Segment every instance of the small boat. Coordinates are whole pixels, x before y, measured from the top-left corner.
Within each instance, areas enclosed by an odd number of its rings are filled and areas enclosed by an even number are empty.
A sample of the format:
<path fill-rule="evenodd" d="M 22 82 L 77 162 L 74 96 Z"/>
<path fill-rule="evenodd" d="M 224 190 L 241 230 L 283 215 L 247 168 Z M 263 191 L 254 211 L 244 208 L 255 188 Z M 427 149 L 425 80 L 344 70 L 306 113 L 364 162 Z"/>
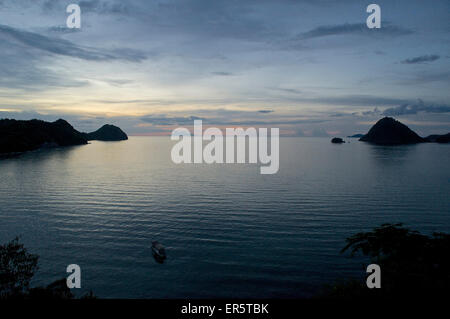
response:
<path fill-rule="evenodd" d="M 157 241 L 152 241 L 152 245 L 151 249 L 154 256 L 157 260 L 162 260 L 166 259 L 166 254 L 164 246 Z"/>

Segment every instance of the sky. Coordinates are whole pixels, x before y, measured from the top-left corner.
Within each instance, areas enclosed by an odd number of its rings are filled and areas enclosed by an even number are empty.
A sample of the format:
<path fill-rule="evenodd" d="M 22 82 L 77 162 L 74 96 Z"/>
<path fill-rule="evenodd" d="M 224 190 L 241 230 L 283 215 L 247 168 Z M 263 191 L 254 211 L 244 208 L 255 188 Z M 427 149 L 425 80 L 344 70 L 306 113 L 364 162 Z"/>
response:
<path fill-rule="evenodd" d="M 283 136 L 342 136 L 366 132 L 380 117 L 391 116 L 403 122 L 421 135 L 450 132 L 450 0 L 371 1 L 351 0 L 133 0 L 0 0 L 0 118 L 56 120 L 63 117 L 80 131 L 92 131 L 107 123 L 118 125 L 130 135 L 169 135 L 175 127 L 192 127 L 194 119 L 202 119 L 204 127 L 278 127 Z M 68 29 L 66 7 L 73 2 L 81 7 L 81 29 Z M 372 2 L 381 7 L 381 29 L 368 29 L 366 8 Z"/>

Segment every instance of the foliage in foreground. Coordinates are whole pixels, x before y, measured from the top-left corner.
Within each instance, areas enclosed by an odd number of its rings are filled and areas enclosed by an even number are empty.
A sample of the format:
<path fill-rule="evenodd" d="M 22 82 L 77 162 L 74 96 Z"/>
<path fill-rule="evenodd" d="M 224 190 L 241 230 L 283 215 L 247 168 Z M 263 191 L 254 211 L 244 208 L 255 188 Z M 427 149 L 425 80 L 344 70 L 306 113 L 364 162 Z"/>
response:
<path fill-rule="evenodd" d="M 19 243 L 19 239 L 17 237 L 9 243 L 0 246 L 0 297 L 3 298 L 10 296 L 16 296 L 24 294 L 29 288 L 30 281 L 38 267 L 38 256 L 28 253 L 22 244 Z"/>
<path fill-rule="evenodd" d="M 431 298 L 441 298 L 448 296 L 450 287 L 450 235 L 443 233 L 433 233 L 430 237 L 406 228 L 401 224 L 384 224 L 371 231 L 358 233 L 346 239 L 347 244 L 340 253 L 350 252 L 350 257 L 360 254 L 369 257 L 371 263 L 378 264 L 381 268 L 381 289 L 368 289 L 365 282 L 354 280 L 348 280 L 336 283 L 326 289 L 324 296 L 331 298 L 356 299 L 371 297 L 388 298 L 406 298 L 410 297 Z"/>
<path fill-rule="evenodd" d="M 56 281 L 45 287 L 40 287 L 30 288 L 30 281 L 38 268 L 38 262 L 39 256 L 28 252 L 24 245 L 19 242 L 17 237 L 8 243 L 0 246 L 0 299 L 71 299 L 74 297 L 69 288 L 67 287 L 65 278 Z M 91 293 L 81 298 L 95 298 L 96 297 Z"/>
<path fill-rule="evenodd" d="M 360 254 L 369 258 L 370 263 L 378 264 L 381 268 L 381 289 L 368 289 L 365 282 L 358 280 L 345 280 L 328 286 L 320 297 L 336 299 L 394 298 L 444 298 L 449 295 L 450 283 L 450 234 L 440 233 L 433 233 L 430 237 L 406 228 L 401 224 L 384 224 L 371 231 L 358 233 L 346 239 L 346 245 L 340 253 L 350 252 L 350 257 Z M 30 281 L 38 267 L 38 256 L 28 252 L 16 237 L 12 242 L 0 246 L 0 299 L 12 298 L 27 299 L 70 299 L 74 297 L 67 286 L 65 278 L 56 281 L 45 287 L 30 288 Z M 96 297 L 91 293 L 81 298 L 91 299 Z"/>

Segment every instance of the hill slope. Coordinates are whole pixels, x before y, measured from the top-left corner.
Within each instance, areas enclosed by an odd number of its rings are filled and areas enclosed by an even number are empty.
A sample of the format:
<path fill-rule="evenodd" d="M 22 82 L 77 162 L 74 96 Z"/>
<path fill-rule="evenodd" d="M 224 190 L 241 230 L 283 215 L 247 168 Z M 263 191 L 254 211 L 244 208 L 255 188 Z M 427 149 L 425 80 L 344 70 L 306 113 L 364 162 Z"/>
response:
<path fill-rule="evenodd" d="M 367 134 L 360 138 L 360 142 L 361 141 L 382 145 L 391 145 L 412 144 L 421 143 L 426 141 L 405 125 L 394 119 L 389 117 L 385 117 L 381 119 L 371 128 Z"/>
<path fill-rule="evenodd" d="M 2 119 L 0 122 L 0 153 L 5 153 L 22 152 L 37 149 L 44 146 L 63 146 L 87 144 L 87 139 L 79 132 L 72 127 L 67 121 L 60 119 L 54 122 L 47 122 L 39 120 L 34 120 L 26 121 L 7 119 Z"/>
<path fill-rule="evenodd" d="M 99 129 L 94 132 L 84 134 L 88 140 L 116 141 L 125 140 L 129 139 L 128 138 L 128 137 L 119 127 L 112 125 L 106 124 Z"/>

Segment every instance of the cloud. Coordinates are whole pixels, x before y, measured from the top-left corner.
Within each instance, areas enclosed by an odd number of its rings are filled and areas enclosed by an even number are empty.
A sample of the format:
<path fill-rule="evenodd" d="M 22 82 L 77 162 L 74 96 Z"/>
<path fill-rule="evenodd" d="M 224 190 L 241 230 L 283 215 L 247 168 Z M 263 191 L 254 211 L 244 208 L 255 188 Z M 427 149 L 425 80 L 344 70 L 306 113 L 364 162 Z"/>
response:
<path fill-rule="evenodd" d="M 58 73 L 47 67 L 42 56 L 34 54 L 28 50 L 24 50 L 23 46 L 18 43 L 10 42 L 3 42 L 4 46 L 0 52 L 0 88 L 10 88 L 16 90 L 26 89 L 26 91 L 52 88 L 57 87 L 61 88 L 70 87 L 80 87 L 89 85 L 89 81 L 69 77 L 64 74 Z M 3 40 L 0 32 L 0 41 Z"/>
<path fill-rule="evenodd" d="M 138 119 L 153 126 L 172 126 L 193 125 L 194 120 L 203 120 L 203 125 L 208 125 L 227 126 L 231 127 L 238 126 L 274 127 L 286 125 L 313 124 L 327 122 L 329 119 L 305 118 L 296 118 L 296 116 L 291 115 L 288 120 L 282 117 L 276 118 L 270 118 L 270 120 L 262 120 L 250 117 L 243 118 L 239 115 L 234 118 L 224 117 L 219 114 L 216 116 L 210 116 L 206 117 L 192 116 L 145 116 Z M 239 112 L 232 111 L 229 113 L 239 113 L 244 116 L 248 113 L 254 113 L 245 111 Z"/>
<path fill-rule="evenodd" d="M 168 117 L 164 116 L 160 117 L 146 116 L 140 118 L 141 121 L 154 125 L 180 125 L 193 124 L 194 120 L 203 120 L 203 118 L 195 116 L 181 117 Z"/>
<path fill-rule="evenodd" d="M 450 112 L 450 105 L 436 105 L 432 104 L 426 105 L 421 99 L 417 103 L 413 104 L 403 104 L 399 106 L 391 108 L 385 109 L 382 114 L 386 116 L 392 116 L 407 115 L 416 114 L 420 112 L 431 113 L 445 113 Z"/>
<path fill-rule="evenodd" d="M 112 50 L 108 53 L 103 53 L 101 50 L 81 47 L 69 41 L 57 38 L 53 38 L 36 33 L 22 30 L 3 25 L 0 25 L 0 40 L 2 43 L 2 48 L 0 51 L 0 88 L 10 88 L 16 90 L 33 90 L 33 91 L 52 88 L 84 87 L 90 85 L 89 80 L 69 76 L 62 70 L 50 67 L 53 65 L 53 56 L 69 56 L 91 61 L 120 60 L 136 62 L 140 62 L 147 57 L 140 52 L 130 49 L 120 48 Z"/>
<path fill-rule="evenodd" d="M 382 112 L 377 108 L 379 107 L 375 107 L 373 110 L 369 111 L 364 111 L 360 113 L 364 116 L 377 116 L 381 114 Z M 359 115 L 359 113 L 356 113 L 356 115 Z"/>
<path fill-rule="evenodd" d="M 131 84 L 135 83 L 134 82 L 133 80 L 125 79 L 103 79 L 103 81 L 109 84 L 114 86 L 119 87 Z"/>
<path fill-rule="evenodd" d="M 83 12 L 95 12 L 103 14 L 107 13 L 112 14 L 126 14 L 130 13 L 130 7 L 128 3 L 111 1 L 107 2 L 108 1 L 92 0 L 85 0 L 78 3 Z"/>
<path fill-rule="evenodd" d="M 210 73 L 214 75 L 225 76 L 230 76 L 234 74 L 230 72 L 217 71 L 219 72 L 212 72 Z"/>
<path fill-rule="evenodd" d="M 289 100 L 299 102 L 306 102 L 310 103 L 331 105 L 354 106 L 366 106 L 370 105 L 375 106 L 389 106 L 401 104 L 410 102 L 408 100 L 396 98 L 379 96 L 368 95 L 362 94 L 357 94 L 353 95 L 332 96 L 312 97 L 313 98 L 305 97 L 294 97 Z"/>
<path fill-rule="evenodd" d="M 356 23 L 352 24 L 346 23 L 345 24 L 335 25 L 325 25 L 317 27 L 309 31 L 300 34 L 299 37 L 301 39 L 309 39 L 329 36 L 340 35 L 352 34 L 357 35 L 367 35 L 371 34 L 391 36 L 396 36 L 407 35 L 413 33 L 413 31 L 398 26 L 387 24 L 387 23 L 379 29 L 369 29 L 365 23 Z"/>
<path fill-rule="evenodd" d="M 397 109 L 402 105 L 414 105 L 417 95 L 430 98 L 429 102 L 448 103 L 450 96 L 446 89 L 450 80 L 448 68 L 448 28 L 442 30 L 445 17 L 444 3 L 427 6 L 416 0 L 411 5 L 411 15 L 406 16 L 399 6 L 386 8 L 393 24 L 386 23 L 386 14 L 380 30 L 369 30 L 365 24 L 366 12 L 359 0 L 343 0 L 338 2 L 330 0 L 251 0 L 243 2 L 200 0 L 165 0 L 159 1 L 137 0 L 127 3 L 120 0 L 78 0 L 82 10 L 83 29 L 66 29 L 65 24 L 65 6 L 72 1 L 39 0 L 1 1 L 7 10 L 0 11 L 0 77 L 1 103 L 9 110 L 14 103 L 46 112 L 68 110 L 85 115 L 93 114 L 133 116 L 148 114 L 147 120 L 120 118 L 121 123 L 130 130 L 136 124 L 146 124 L 145 130 L 165 128 L 161 124 L 179 123 L 190 126 L 194 115 L 205 120 L 206 125 L 217 123 L 225 125 L 259 123 L 266 127 L 279 124 L 311 131 L 315 121 L 329 121 L 322 127 L 328 131 L 346 130 L 334 123 L 345 123 L 350 129 L 355 121 L 364 117 L 363 111 L 378 109 L 365 114 L 370 119 L 380 116 L 385 109 Z M 440 54 L 440 60 L 423 70 L 399 63 L 405 59 L 411 60 L 424 54 Z M 448 119 L 448 114 L 422 112 L 418 117 L 440 117 Z M 358 81 L 369 77 L 376 80 L 367 85 Z M 303 45 L 304 50 L 291 50 L 297 45 Z M 29 88 L 43 91 L 26 94 Z M 127 49 L 114 48 L 113 45 L 133 48 Z M 150 54 L 159 51 L 157 60 Z"/>
<path fill-rule="evenodd" d="M 132 49 L 121 48 L 112 50 L 108 52 L 98 49 L 79 46 L 67 40 L 49 37 L 36 33 L 14 28 L 4 25 L 0 25 L 0 38 L 6 39 L 6 40 L 18 42 L 28 47 L 46 52 L 52 54 L 73 57 L 85 60 L 94 61 L 98 61 L 121 60 L 135 62 L 140 62 L 146 59 L 146 57 L 142 52 Z"/>
<path fill-rule="evenodd" d="M 60 34 L 68 34 L 81 32 L 82 29 L 80 28 L 69 28 L 65 25 L 61 25 L 57 26 L 52 26 L 47 28 L 47 31 L 51 33 Z"/>
<path fill-rule="evenodd" d="M 274 112 L 274 110 L 260 110 L 257 112 L 265 114 Z"/>
<path fill-rule="evenodd" d="M 398 81 L 399 84 L 404 85 L 413 85 L 437 82 L 450 83 L 450 73 L 449 71 L 445 71 L 441 72 L 440 71 L 436 72 L 423 72 L 417 73 L 411 78 Z"/>
<path fill-rule="evenodd" d="M 65 12 L 65 9 L 69 3 L 76 3 L 80 6 L 82 14 L 87 13 L 110 14 L 129 14 L 134 11 L 133 4 L 129 3 L 124 3 L 124 1 L 110 0 L 105 1 L 101 0 L 92 0 L 70 1 L 64 1 L 46 0 L 41 5 L 44 12 L 52 11 Z M 34 0 L 34 2 L 39 2 L 38 0 Z"/>
<path fill-rule="evenodd" d="M 286 88 L 273 88 L 273 90 L 276 90 L 282 92 L 294 94 L 300 94 L 304 93 L 302 91 L 298 89 Z"/>
<path fill-rule="evenodd" d="M 432 62 L 437 60 L 441 57 L 438 55 L 423 55 L 421 56 L 420 56 L 408 59 L 401 61 L 402 64 L 418 64 L 428 62 Z"/>

